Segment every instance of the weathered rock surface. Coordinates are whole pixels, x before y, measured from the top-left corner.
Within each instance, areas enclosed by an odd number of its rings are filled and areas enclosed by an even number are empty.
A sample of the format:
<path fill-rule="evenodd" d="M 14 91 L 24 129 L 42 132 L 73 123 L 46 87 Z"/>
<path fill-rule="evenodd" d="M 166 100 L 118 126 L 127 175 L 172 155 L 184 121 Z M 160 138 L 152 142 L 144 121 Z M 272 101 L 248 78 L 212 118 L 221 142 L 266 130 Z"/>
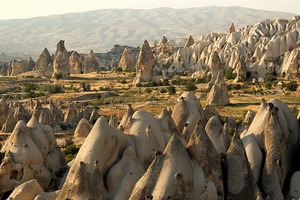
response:
<path fill-rule="evenodd" d="M 187 141 L 188 141 L 196 126 L 198 120 L 201 119 L 206 124 L 206 120 L 203 109 L 201 105 L 195 95 L 191 92 L 184 92 L 178 99 L 172 113 L 172 117 L 179 131 L 185 139 Z M 184 133 L 184 128 L 186 129 Z"/>
<path fill-rule="evenodd" d="M 83 64 L 83 71 L 84 73 L 97 72 L 100 70 L 98 61 L 95 54 L 93 50 L 90 50 L 89 54 L 85 58 Z"/>
<path fill-rule="evenodd" d="M 57 146 L 53 131 L 51 127 L 39 124 L 37 119 L 34 115 L 26 125 L 22 120 L 18 122 L 9 138 L 7 140 L 1 150 L 4 155 L 0 168 L 0 175 L 1 173 L 0 184 L 1 192 L 12 190 L 17 186 L 31 179 L 36 179 L 45 191 L 50 185 L 50 183 L 55 184 L 59 183 L 61 177 L 59 177 L 58 172 L 62 172 L 66 167 L 66 162 L 61 152 Z"/>
<path fill-rule="evenodd" d="M 141 48 L 135 68 L 136 68 L 136 76 L 134 80 L 133 81 L 134 84 L 141 82 L 146 82 L 151 80 L 152 78 L 152 71 L 154 63 L 154 57 L 151 49 L 147 40 L 145 40 Z"/>
<path fill-rule="evenodd" d="M 123 52 L 121 59 L 120 59 L 118 67 L 121 68 L 122 68 L 123 71 L 134 71 L 135 69 L 135 64 L 134 59 L 129 48 L 125 48 L 125 50 Z"/>
<path fill-rule="evenodd" d="M 35 69 L 48 76 L 51 76 L 53 72 L 52 58 L 47 48 L 46 47 L 40 55 L 36 63 Z"/>
<path fill-rule="evenodd" d="M 224 73 L 221 69 L 221 71 L 219 71 L 215 82 L 212 87 L 207 96 L 206 104 L 208 105 L 217 106 L 222 106 L 227 105 L 230 103 L 229 96 L 227 88 L 227 85 L 224 79 Z"/>
<path fill-rule="evenodd" d="M 75 51 L 74 50 L 69 58 L 70 74 L 82 74 L 83 72 L 82 60 L 84 59 L 83 56 L 82 56 L 77 52 Z"/>
<path fill-rule="evenodd" d="M 61 40 L 60 41 L 57 45 L 57 47 L 54 58 L 53 63 L 53 71 L 52 78 L 57 78 L 58 76 L 62 78 L 68 78 L 70 73 L 69 70 L 70 70 L 69 65 L 69 58 L 70 56 L 65 47 L 64 42 L 65 41 Z"/>

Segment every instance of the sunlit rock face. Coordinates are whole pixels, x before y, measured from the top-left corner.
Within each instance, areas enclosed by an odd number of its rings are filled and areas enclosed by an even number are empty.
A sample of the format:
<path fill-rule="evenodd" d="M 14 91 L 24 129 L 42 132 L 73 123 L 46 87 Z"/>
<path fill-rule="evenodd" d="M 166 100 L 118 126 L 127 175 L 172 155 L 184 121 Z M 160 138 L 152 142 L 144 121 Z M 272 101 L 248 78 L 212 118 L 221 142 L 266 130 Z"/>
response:
<path fill-rule="evenodd" d="M 237 81 L 242 80 L 245 76 L 255 78 L 266 78 L 266 76 L 278 75 L 293 78 L 299 76 L 299 31 L 300 17 L 296 16 L 290 19 L 265 20 L 236 30 L 232 23 L 227 34 L 223 33 L 212 33 L 199 37 L 193 45 L 187 45 L 170 56 L 167 72 L 171 75 L 176 72 L 183 72 L 192 73 L 197 72 L 198 75 L 202 75 L 210 71 L 215 78 L 219 70 L 212 70 L 213 66 L 222 66 L 223 71 L 231 67 L 237 74 Z M 214 78 L 208 88 L 210 88 L 215 80 Z M 219 59 L 216 59 L 216 54 L 218 55 Z M 237 59 L 239 56 L 243 60 Z"/>
<path fill-rule="evenodd" d="M 32 199 L 152 199 L 283 199 L 287 195 L 294 198 L 298 198 L 297 185 L 299 177 L 292 165 L 297 165 L 297 153 L 299 149 L 299 122 L 288 106 L 277 99 L 273 99 L 267 102 L 263 101 L 255 116 L 251 111 L 245 117 L 242 126 L 237 126 L 234 117 L 230 116 L 222 117 L 217 109 L 210 105 L 206 106 L 204 112 L 198 99 L 190 92 L 184 92 L 178 99 L 173 111 L 165 107 L 157 117 L 143 110 L 134 110 L 130 104 L 119 125 L 113 114 L 109 121 L 104 117 L 99 117 L 93 126 L 90 120 L 86 119 L 95 111 L 92 107 L 87 107 L 75 115 L 69 115 L 68 119 L 80 116 L 85 116 L 78 124 L 74 133 L 75 139 L 82 139 L 80 150 L 73 161 L 69 163 L 70 169 L 64 174 L 67 165 L 58 147 L 51 127 L 38 123 L 44 109 L 53 112 L 54 108 L 42 108 L 38 119 L 36 111 L 28 122 L 20 121 L 16 124 L 12 133 L 1 149 L 0 162 L 0 195 L 13 191 L 10 196 L 17 199 L 21 197 Z M 235 130 L 232 138 L 228 133 Z M 289 180 L 289 174 L 294 176 Z M 283 189 L 290 187 L 290 191 Z"/>
<path fill-rule="evenodd" d="M 134 59 L 129 48 L 125 48 L 122 54 L 122 56 L 119 62 L 118 66 L 120 69 L 121 67 L 123 71 L 134 71 L 135 69 L 135 64 Z"/>
<path fill-rule="evenodd" d="M 133 81 L 134 84 L 141 82 L 146 82 L 152 80 L 152 71 L 154 63 L 154 58 L 153 53 L 147 40 L 145 40 L 141 48 L 135 68 L 136 68 L 136 76 L 134 80 Z"/>
<path fill-rule="evenodd" d="M 212 87 L 207 96 L 206 104 L 208 105 L 217 106 L 222 106 L 227 105 L 230 103 L 229 96 L 227 88 L 227 85 L 224 79 L 224 74 L 223 70 L 222 70 L 218 72 L 217 77 Z"/>
<path fill-rule="evenodd" d="M 60 41 L 57 45 L 57 47 L 54 58 L 53 63 L 53 71 L 52 78 L 58 78 L 56 77 L 64 78 L 68 78 L 70 73 L 69 70 L 70 70 L 69 63 L 69 59 L 70 55 L 67 51 L 65 47 L 64 42 L 65 41 L 61 40 Z"/>
<path fill-rule="evenodd" d="M 81 74 L 83 73 L 83 69 L 82 64 L 83 56 L 82 56 L 77 52 L 75 51 L 74 50 L 69 58 L 70 74 Z"/>
<path fill-rule="evenodd" d="M 202 107 L 195 95 L 191 92 L 184 92 L 178 99 L 172 113 L 172 117 L 178 129 L 179 133 L 181 133 L 184 138 L 188 141 L 196 126 L 198 119 L 202 119 L 205 124 L 206 122 L 206 118 Z"/>
<path fill-rule="evenodd" d="M 42 73 L 44 75 L 51 76 L 53 72 L 53 67 L 52 63 L 53 61 L 51 56 L 47 48 L 46 47 L 40 55 L 36 63 L 35 69 Z"/>
<path fill-rule="evenodd" d="M 90 50 L 89 54 L 85 57 L 83 64 L 83 73 L 98 72 L 100 68 L 99 69 L 99 64 L 95 54 L 93 50 Z"/>
<path fill-rule="evenodd" d="M 27 124 L 22 120 L 17 123 L 12 133 L 3 146 L 0 153 L 3 154 L 3 159 L 0 166 L 0 175 L 1 173 L 0 183 L 1 193 L 12 190 L 17 186 L 31 179 L 37 179 L 43 190 L 47 189 L 53 184 L 58 184 L 60 180 L 59 174 L 66 169 L 66 162 L 61 152 L 56 143 L 53 131 L 51 127 L 40 124 L 34 115 Z"/>

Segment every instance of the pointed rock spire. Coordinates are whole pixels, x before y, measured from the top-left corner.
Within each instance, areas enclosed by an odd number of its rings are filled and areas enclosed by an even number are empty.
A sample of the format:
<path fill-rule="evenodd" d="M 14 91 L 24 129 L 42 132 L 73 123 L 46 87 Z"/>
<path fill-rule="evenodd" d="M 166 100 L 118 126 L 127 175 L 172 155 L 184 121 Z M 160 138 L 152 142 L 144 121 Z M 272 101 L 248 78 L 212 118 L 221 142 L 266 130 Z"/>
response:
<path fill-rule="evenodd" d="M 190 34 L 189 37 L 184 47 L 189 47 L 193 45 L 195 43 L 193 38 Z"/>

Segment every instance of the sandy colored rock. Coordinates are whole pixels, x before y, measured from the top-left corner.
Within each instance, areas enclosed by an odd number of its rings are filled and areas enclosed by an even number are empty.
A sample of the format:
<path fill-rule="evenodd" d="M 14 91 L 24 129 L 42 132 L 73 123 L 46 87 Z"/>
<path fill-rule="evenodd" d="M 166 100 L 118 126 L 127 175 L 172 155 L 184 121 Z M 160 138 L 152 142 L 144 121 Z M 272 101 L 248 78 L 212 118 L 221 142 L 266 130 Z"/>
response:
<path fill-rule="evenodd" d="M 90 51 L 87 57 L 85 57 L 83 64 L 83 71 L 84 73 L 97 72 L 100 70 L 99 65 L 100 65 L 93 50 L 90 50 Z"/>
<path fill-rule="evenodd" d="M 122 68 L 123 71 L 134 71 L 135 69 L 135 64 L 134 59 L 129 48 L 125 48 L 124 50 L 121 58 L 118 65 L 119 68 Z"/>
<path fill-rule="evenodd" d="M 49 109 L 50 108 L 43 108 L 40 113 L 39 118 L 39 122 L 42 124 L 48 125 L 52 125 L 54 123 L 54 119 L 51 117 L 51 113 Z"/>
<path fill-rule="evenodd" d="M 69 76 L 69 56 L 70 56 L 65 47 L 63 39 L 62 41 L 61 39 L 59 43 L 58 41 L 57 47 L 54 58 L 53 63 L 53 71 L 52 78 L 56 78 L 55 79 L 58 77 L 63 78 L 68 78 Z"/>
<path fill-rule="evenodd" d="M 1 112 L 0 119 L 0 127 L 2 127 L 6 120 L 8 116 L 9 111 L 9 107 L 4 96 L 2 96 L 2 98 L 0 100 L 0 114 Z"/>
<path fill-rule="evenodd" d="M 195 43 L 193 38 L 190 34 L 188 38 L 188 39 L 184 47 L 189 47 L 193 45 Z"/>
<path fill-rule="evenodd" d="M 36 63 L 35 69 L 42 73 L 43 74 L 48 75 L 46 76 L 51 76 L 53 72 L 52 61 L 53 63 L 52 58 L 47 48 L 45 48 L 41 54 L 40 54 L 38 59 Z"/>
<path fill-rule="evenodd" d="M 192 199 L 196 197 L 202 198 L 208 195 L 205 190 L 206 185 L 203 172 L 201 168 L 193 163 L 189 157 L 189 156 L 179 137 L 175 135 L 173 135 L 165 149 L 163 154 L 157 153 L 156 157 L 146 172 L 136 184 L 129 199 L 133 200 L 140 199 L 165 199 L 169 198 L 174 199 Z"/>
<path fill-rule="evenodd" d="M 247 160 L 243 144 L 239 137 L 239 133 L 235 132 L 232 142 L 227 152 L 226 163 L 227 161 L 228 177 L 227 184 L 228 190 L 228 194 L 227 199 L 255 199 L 257 194 L 256 188 L 250 168 L 249 164 Z"/>
<path fill-rule="evenodd" d="M 91 130 L 92 128 L 92 126 L 91 126 L 89 121 L 87 119 L 83 118 L 79 121 L 79 122 L 75 130 L 74 134 L 74 138 L 78 138 L 76 137 L 82 138 L 86 138 Z"/>
<path fill-rule="evenodd" d="M 13 113 L 9 113 L 8 116 L 5 121 L 1 129 L 1 132 L 12 132 L 15 126 L 18 121 L 14 116 L 14 114 Z"/>
<path fill-rule="evenodd" d="M 203 120 L 205 124 L 206 120 L 203 109 L 199 101 L 196 97 L 192 92 L 185 92 L 178 98 L 177 103 L 174 108 L 172 113 L 172 117 L 177 127 L 179 132 L 182 133 L 183 130 L 185 126 L 186 126 L 188 130 L 186 131 L 190 134 L 185 134 L 184 138 L 187 142 L 188 141 L 190 136 L 193 132 L 199 119 Z"/>
<path fill-rule="evenodd" d="M 225 144 L 223 133 L 223 127 L 220 122 L 218 118 L 216 116 L 212 116 L 208 121 L 205 127 L 205 130 L 212 143 L 217 151 L 217 152 L 225 154 L 226 153 L 226 149 Z"/>
<path fill-rule="evenodd" d="M 83 72 L 82 62 L 82 58 L 78 52 L 74 51 L 73 51 L 69 58 L 70 74 L 82 74 Z"/>
<path fill-rule="evenodd" d="M 64 117 L 60 110 L 56 107 L 52 101 L 50 101 L 48 107 L 50 111 L 51 117 L 54 121 L 59 122 L 63 121 L 64 119 Z"/>
<path fill-rule="evenodd" d="M 104 117 L 100 117 L 95 124 L 79 151 L 70 170 L 65 182 L 57 199 L 64 199 L 68 198 L 77 199 L 100 199 L 109 198 L 108 192 L 104 185 L 103 175 L 108 173 L 112 163 L 115 163 L 119 156 L 119 152 L 130 144 L 130 139 L 126 138 L 124 134 L 119 130 L 110 126 Z"/>
<path fill-rule="evenodd" d="M 77 123 L 78 119 L 77 118 L 77 112 L 74 105 L 72 104 L 71 103 L 68 107 L 68 108 L 64 116 L 64 121 L 70 124 L 74 124 L 73 125 Z"/>
<path fill-rule="evenodd" d="M 141 48 L 135 68 L 136 68 L 136 76 L 134 80 L 133 81 L 134 84 L 141 82 L 146 82 L 151 80 L 152 78 L 152 71 L 154 63 L 154 57 L 151 49 L 149 44 L 147 40 L 145 40 Z"/>
<path fill-rule="evenodd" d="M 61 178 L 58 172 L 63 172 L 66 167 L 66 162 L 61 152 L 57 146 L 53 131 L 51 127 L 40 124 L 35 116 L 32 116 L 31 120 L 26 124 L 22 120 L 17 123 L 12 133 L 5 143 L 1 150 L 4 155 L 0 168 L 0 175 L 1 173 L 0 184 L 1 192 L 5 192 L 13 189 L 17 186 L 27 181 L 35 178 L 44 190 L 48 188 L 51 180 L 54 179 L 54 184 L 57 184 Z"/>
<path fill-rule="evenodd" d="M 109 122 L 110 125 L 117 128 L 118 126 L 118 120 L 116 116 L 112 114 L 110 117 Z"/>
<path fill-rule="evenodd" d="M 223 66 L 221 62 L 220 58 L 218 54 L 218 52 L 214 51 L 210 56 L 208 65 L 209 67 L 209 69 L 211 73 L 212 74 L 211 79 L 207 86 L 208 90 L 211 90 L 212 86 L 214 85 L 216 80 L 217 80 L 217 78 L 219 71 L 223 70 Z"/>
<path fill-rule="evenodd" d="M 21 200 L 32 200 L 38 195 L 43 192 L 43 190 L 36 179 L 34 179 L 27 181 L 20 185 L 15 188 L 8 198 L 8 199 Z"/>
<path fill-rule="evenodd" d="M 132 108 L 131 104 L 128 104 L 128 108 L 126 112 L 124 114 L 124 116 L 123 116 L 121 121 L 118 127 L 118 129 L 123 130 L 128 126 L 126 125 L 130 122 L 129 121 L 131 118 L 134 112 L 134 110 Z"/>
<path fill-rule="evenodd" d="M 189 154 L 192 159 L 197 161 L 198 165 L 203 169 L 204 174 L 207 181 L 212 181 L 216 186 L 218 195 L 218 199 L 223 199 L 224 197 L 224 190 L 222 177 L 221 162 L 220 154 L 219 153 L 214 146 L 207 134 L 201 121 L 202 120 L 199 120 L 197 126 L 194 131 L 190 138 L 187 146 L 187 150 Z"/>
<path fill-rule="evenodd" d="M 229 29 L 229 33 L 235 32 L 235 28 L 234 23 L 232 23 Z"/>
<path fill-rule="evenodd" d="M 215 106 L 222 106 L 227 105 L 230 103 L 229 96 L 227 88 L 227 85 L 224 79 L 224 73 L 223 71 L 219 71 L 217 78 L 209 93 L 208 94 L 206 102 L 207 106 L 209 104 Z"/>
<path fill-rule="evenodd" d="M 278 116 L 278 108 L 271 103 L 269 103 L 268 107 L 268 111 L 266 115 L 265 121 L 264 136 L 264 141 L 266 153 L 266 157 L 262 177 L 262 182 L 263 188 L 266 194 L 272 199 L 284 199 L 282 191 L 283 184 L 288 173 L 288 152 L 286 144 L 285 137 L 284 133 L 279 129 L 281 129 Z"/>

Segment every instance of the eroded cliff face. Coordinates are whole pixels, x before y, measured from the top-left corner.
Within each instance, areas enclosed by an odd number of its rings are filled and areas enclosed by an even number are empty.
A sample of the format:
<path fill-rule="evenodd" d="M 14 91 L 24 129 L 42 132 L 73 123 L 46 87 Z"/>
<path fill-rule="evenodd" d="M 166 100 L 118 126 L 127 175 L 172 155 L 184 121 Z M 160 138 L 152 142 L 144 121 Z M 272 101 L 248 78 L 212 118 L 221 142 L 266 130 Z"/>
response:
<path fill-rule="evenodd" d="M 70 73 L 69 61 L 70 53 L 66 50 L 63 39 L 57 44 L 57 48 L 54 56 L 53 65 L 53 71 L 52 78 L 57 78 L 58 76 L 61 78 L 68 78 Z"/>

